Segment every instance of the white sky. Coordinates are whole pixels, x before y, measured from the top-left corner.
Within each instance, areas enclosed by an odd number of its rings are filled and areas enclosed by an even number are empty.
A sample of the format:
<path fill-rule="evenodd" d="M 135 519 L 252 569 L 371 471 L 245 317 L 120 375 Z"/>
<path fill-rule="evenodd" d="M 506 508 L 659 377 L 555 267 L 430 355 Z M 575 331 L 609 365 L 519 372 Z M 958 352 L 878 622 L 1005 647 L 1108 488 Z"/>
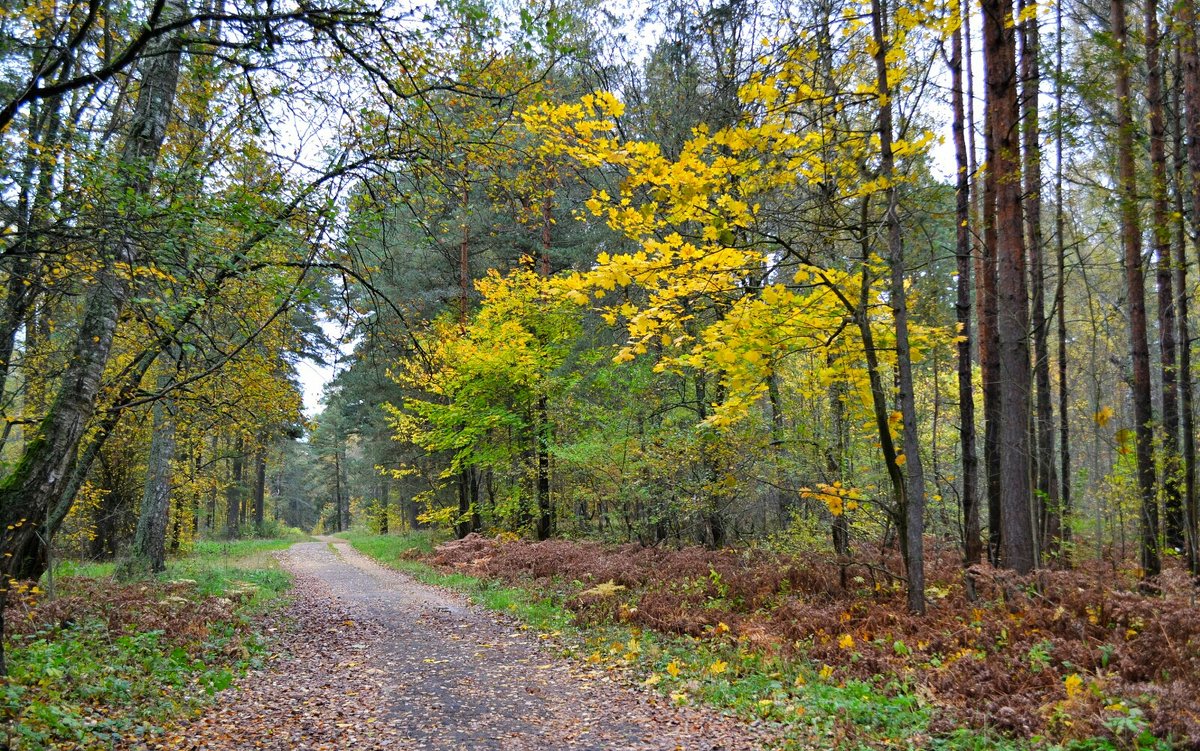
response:
<path fill-rule="evenodd" d="M 303 395 L 303 413 L 306 418 L 313 418 L 322 408 L 320 401 L 325 387 L 332 379 L 336 372 L 336 368 L 331 365 L 318 365 L 308 359 L 299 361 L 296 368 Z"/>

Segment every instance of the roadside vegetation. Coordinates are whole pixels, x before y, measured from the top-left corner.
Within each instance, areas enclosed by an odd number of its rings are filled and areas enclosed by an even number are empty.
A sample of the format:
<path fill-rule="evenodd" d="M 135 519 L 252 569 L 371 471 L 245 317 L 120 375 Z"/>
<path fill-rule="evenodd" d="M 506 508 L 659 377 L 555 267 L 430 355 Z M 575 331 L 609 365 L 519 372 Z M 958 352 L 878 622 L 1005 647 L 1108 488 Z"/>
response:
<path fill-rule="evenodd" d="M 193 714 L 247 670 L 262 667 L 270 660 L 270 619 L 290 581 L 271 554 L 307 537 L 292 529 L 285 538 L 197 542 L 189 554 L 169 562 L 166 572 L 154 578 L 123 581 L 114 578 L 114 564 L 80 564 L 64 561 L 36 584 L 13 585 L 7 605 L 5 643 L 9 673 L 0 690 L 0 747 L 18 751 L 57 749 L 105 749 L 162 733 L 166 725 Z"/>
<path fill-rule="evenodd" d="M 705 703 L 747 719 L 780 723 L 792 748 L 1089 749 L 1162 749 L 1194 746 L 1199 739 L 1191 707 L 1200 671 L 1186 649 L 1162 649 L 1164 632 L 1179 646 L 1194 638 L 1186 581 L 1168 590 L 1157 604 L 1114 589 L 1112 577 L 1098 579 L 1095 572 L 1044 572 L 1040 579 L 977 580 L 979 600 L 967 603 L 954 560 L 932 566 L 930 613 L 923 619 L 906 614 L 903 591 L 864 570 L 852 570 L 846 591 L 840 589 L 838 567 L 825 561 L 758 550 L 733 552 L 560 541 L 533 543 L 474 537 L 433 547 L 429 534 L 383 536 L 354 532 L 345 535 L 356 549 L 428 583 L 460 590 L 482 605 L 511 614 L 590 670 L 613 673 L 661 692 L 675 703 Z"/>

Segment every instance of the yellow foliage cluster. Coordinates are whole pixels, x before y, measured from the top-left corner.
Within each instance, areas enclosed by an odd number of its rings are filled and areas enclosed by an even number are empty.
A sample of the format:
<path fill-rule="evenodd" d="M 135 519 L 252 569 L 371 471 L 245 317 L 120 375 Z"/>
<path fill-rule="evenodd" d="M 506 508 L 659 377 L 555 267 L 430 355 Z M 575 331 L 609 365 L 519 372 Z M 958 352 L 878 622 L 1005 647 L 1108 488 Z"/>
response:
<path fill-rule="evenodd" d="M 825 503 L 832 515 L 838 516 L 857 509 L 864 497 L 859 489 L 843 485 L 840 481 L 836 481 L 832 484 L 818 483 L 815 488 L 804 487 L 800 489 L 801 497 L 814 499 Z"/>
<path fill-rule="evenodd" d="M 601 91 L 569 104 L 542 103 L 524 113 L 525 125 L 538 141 L 540 152 L 621 175 L 618 193 L 598 188 L 586 203 L 586 217 L 599 219 L 638 245 L 632 253 L 600 253 L 591 269 L 556 281 L 566 298 L 579 305 L 599 304 L 605 321 L 623 326 L 629 338 L 613 359 L 622 363 L 652 352 L 658 372 L 693 369 L 721 374 L 723 398 L 713 406 L 707 423 L 723 429 L 742 419 L 766 391 L 766 380 L 784 358 L 799 352 L 822 351 L 831 354 L 827 377 L 847 380 L 863 404 L 870 403 L 867 375 L 851 362 L 861 357 L 862 345 L 851 321 L 860 305 L 875 311 L 883 298 L 881 261 L 873 255 L 863 267 L 834 267 L 801 262 L 789 280 L 769 271 L 775 259 L 767 205 L 777 190 L 831 190 L 833 199 L 864 200 L 889 188 L 888 181 L 874 173 L 880 146 L 870 127 L 845 128 L 850 110 L 869 112 L 877 96 L 870 41 L 856 15 L 840 27 L 848 53 L 830 72 L 803 39 L 786 46 L 739 90 L 746 117 L 714 132 L 697 127 L 676 158 L 668 158 L 655 143 L 620 140 L 615 122 L 624 108 L 615 95 Z M 896 9 L 887 59 L 894 92 L 904 93 L 908 74 L 908 49 L 921 35 L 950 33 L 952 16 L 936 3 L 919 0 Z M 921 160 L 934 140 L 932 132 L 921 131 L 894 142 L 894 153 L 900 162 Z M 916 360 L 929 348 L 948 341 L 952 333 L 916 328 L 911 339 Z M 878 350 L 887 354 L 893 327 L 888 317 L 869 314 Z M 836 89 L 821 81 L 842 81 Z M 902 171 L 893 180 L 907 180 Z"/>

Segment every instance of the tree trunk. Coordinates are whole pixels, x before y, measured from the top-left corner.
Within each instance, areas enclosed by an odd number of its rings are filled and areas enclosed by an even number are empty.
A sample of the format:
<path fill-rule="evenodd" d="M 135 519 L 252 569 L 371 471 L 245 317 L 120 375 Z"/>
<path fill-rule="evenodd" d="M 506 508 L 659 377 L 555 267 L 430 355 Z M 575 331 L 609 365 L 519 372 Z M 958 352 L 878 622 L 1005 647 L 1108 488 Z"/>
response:
<path fill-rule="evenodd" d="M 826 465 L 829 483 L 845 481 L 845 470 L 844 466 L 848 441 L 848 424 L 846 419 L 844 397 L 847 388 L 844 382 L 836 380 L 828 388 L 828 396 L 830 404 L 830 421 L 829 429 L 834 437 L 833 445 L 826 447 Z M 834 515 L 831 527 L 832 541 L 839 569 L 839 585 L 843 591 L 848 590 L 849 582 L 850 544 L 850 530 L 848 517 L 843 506 L 843 513 Z M 832 367 L 834 359 L 832 353 L 827 356 L 827 364 Z"/>
<path fill-rule="evenodd" d="M 1140 556 L 1144 577 L 1157 575 L 1161 567 L 1158 548 L 1158 517 L 1153 446 L 1151 392 L 1144 281 L 1134 148 L 1134 128 L 1131 97 L 1125 4 L 1123 0 L 1112 0 L 1110 21 L 1117 55 L 1115 90 L 1117 113 L 1118 182 L 1122 243 L 1130 321 L 1130 341 L 1133 373 L 1132 386 L 1138 486 L 1141 497 L 1141 533 Z"/>
<path fill-rule="evenodd" d="M 1030 442 L 1029 420 L 1030 408 L 1029 313 L 1021 207 L 1021 176 L 1017 127 L 1018 119 L 1017 75 L 1012 10 L 1007 0 L 983 0 L 984 20 L 984 51 L 987 86 L 987 109 L 993 148 L 989 168 L 994 182 L 997 279 L 996 321 L 999 344 L 1000 407 L 998 436 L 1000 487 L 1001 564 L 1023 574 L 1033 569 L 1036 563 L 1031 513 Z"/>
<path fill-rule="evenodd" d="M 390 522 L 390 476 L 386 472 L 381 474 L 380 478 L 379 495 L 379 501 L 381 508 L 380 533 L 384 535 L 389 534 Z"/>
<path fill-rule="evenodd" d="M 207 505 L 207 525 L 209 533 L 215 537 L 217 530 L 218 504 L 218 490 L 215 483 L 210 488 Z M 220 440 L 218 436 L 214 434 L 211 439 L 211 450 L 214 462 L 219 453 L 219 444 Z"/>
<path fill-rule="evenodd" d="M 907 471 L 906 504 L 901 511 L 906 521 L 905 553 L 908 582 L 908 606 L 911 613 L 925 613 L 924 584 L 924 552 L 923 543 L 925 500 L 924 475 L 918 440 L 918 430 L 909 339 L 905 260 L 895 175 L 895 161 L 893 151 L 893 114 L 886 56 L 889 47 L 884 32 L 884 0 L 872 0 L 872 24 L 875 47 L 876 78 L 879 98 L 880 176 L 888 182 L 885 192 L 887 202 L 885 219 L 891 276 L 890 299 L 896 331 L 896 348 L 898 379 L 898 400 L 903 424 L 904 466 Z"/>
<path fill-rule="evenodd" d="M 537 411 L 538 415 L 537 436 L 537 492 L 538 514 L 536 526 L 537 540 L 547 540 L 553 535 L 553 509 L 551 497 L 550 458 L 549 448 L 551 427 L 548 412 L 548 401 L 546 395 L 539 396 Z"/>
<path fill-rule="evenodd" d="M 957 282 L 956 316 L 959 332 L 957 371 L 959 415 L 959 435 L 962 460 L 962 488 L 960 501 L 963 520 L 962 534 L 965 565 L 970 566 L 981 562 L 982 556 L 978 502 L 978 462 L 976 448 L 975 408 L 971 345 L 971 280 L 970 183 L 964 106 L 962 57 L 963 35 L 960 29 L 953 33 L 951 42 L 952 48 L 949 62 L 952 80 L 953 136 L 957 168 L 956 187 L 956 238 Z"/>
<path fill-rule="evenodd" d="M 469 226 L 467 220 L 467 213 L 470 203 L 470 190 L 466 175 L 468 171 L 464 170 L 463 191 L 461 202 L 462 218 L 459 266 L 459 284 L 460 288 L 459 313 L 460 328 L 465 332 L 466 328 L 469 308 L 470 276 L 469 255 Z"/>
<path fill-rule="evenodd" d="M 476 494 L 472 486 L 474 482 L 474 470 L 470 467 L 463 467 L 458 474 L 459 521 L 456 525 L 456 536 L 460 539 L 477 530 L 475 522 L 478 513 L 475 508 Z"/>
<path fill-rule="evenodd" d="M 1069 565 L 1071 533 L 1071 491 L 1072 483 L 1068 405 L 1067 336 L 1065 304 L 1066 267 L 1065 262 L 1065 216 L 1063 186 L 1063 118 L 1062 93 L 1063 83 L 1062 3 L 1057 3 L 1056 7 L 1056 56 L 1055 60 L 1056 140 L 1055 190 L 1056 194 L 1055 225 L 1056 247 L 1056 281 L 1055 304 L 1057 319 L 1058 378 L 1059 382 L 1059 444 L 1061 459 L 1061 478 L 1060 482 L 1061 502 L 1061 541 L 1068 543 L 1059 550 L 1058 563 L 1064 567 Z"/>
<path fill-rule="evenodd" d="M 345 459 L 345 447 L 337 447 L 335 451 L 335 457 L 337 476 L 338 500 L 339 515 L 338 526 L 338 531 L 349 531 L 351 524 L 351 515 L 350 504 L 352 495 L 350 490 Z"/>
<path fill-rule="evenodd" d="M 264 535 L 265 512 L 266 468 L 266 461 L 265 448 L 260 445 L 255 456 L 255 463 L 256 473 L 253 500 L 254 523 L 256 535 L 260 536 Z"/>
<path fill-rule="evenodd" d="M 975 138 L 974 85 L 971 20 L 973 14 L 968 3 L 963 10 L 963 21 L 967 95 L 968 159 L 972 183 L 975 226 L 982 229 L 974 235 L 975 307 L 977 314 L 977 346 L 982 378 L 984 433 L 984 485 L 986 493 L 988 521 L 987 553 L 989 562 L 996 564 L 999 559 L 1001 540 L 998 430 L 999 426 L 999 377 L 998 342 L 996 338 L 996 234 L 995 219 L 996 185 L 992 169 L 984 170 L 982 191 L 980 185 Z M 984 126 L 985 164 L 992 164 L 994 158 L 990 122 L 985 107 Z"/>
<path fill-rule="evenodd" d="M 29 554 L 37 550 L 35 532 L 70 480 L 79 442 L 96 407 L 103 372 L 110 354 L 117 323 L 130 292 L 122 270 L 137 259 L 137 249 L 131 224 L 122 224 L 114 214 L 108 225 L 100 253 L 101 263 L 87 301 L 71 358 L 67 363 L 58 392 L 35 437 L 28 444 L 12 472 L 0 484 L 0 582 L 41 575 L 45 561 Z M 170 119 L 182 53 L 182 34 L 176 33 L 154 40 L 147 50 L 140 89 L 119 163 L 127 194 L 138 199 L 149 195 L 154 169 Z M 183 3 L 175 0 L 167 6 L 168 19 L 184 14 Z M 0 629 L 7 586 L 0 585 Z M 0 641 L 0 675 L 6 674 L 3 649 Z"/>
<path fill-rule="evenodd" d="M 1163 80 L 1157 0 L 1147 0 L 1145 11 L 1145 39 L 1147 72 L 1147 101 L 1149 112 L 1152 214 L 1152 233 L 1155 253 L 1157 257 L 1156 274 L 1160 354 L 1162 366 L 1160 374 L 1162 401 L 1162 482 L 1167 546 L 1183 552 L 1186 546 L 1179 448 L 1179 423 L 1176 334 L 1177 330 L 1174 288 L 1174 268 L 1169 212 Z"/>
<path fill-rule="evenodd" d="M 1184 105 L 1188 147 L 1188 159 L 1191 181 L 1193 240 L 1198 258 L 1200 255 L 1200 50 L 1197 43 L 1195 0 L 1180 0 L 1180 40 L 1184 85 Z M 1195 489 L 1195 438 L 1193 432 L 1185 432 L 1184 457 L 1192 484 L 1185 506 L 1187 510 L 1187 523 L 1192 574 L 1200 575 L 1200 514 L 1200 499 Z M 1184 338 L 1181 353 L 1187 352 L 1190 359 L 1191 338 Z M 1193 418 L 1190 404 L 1184 404 L 1184 419 L 1190 422 Z M 1190 402 L 1190 373 L 1184 398 Z M 1180 293 L 1186 296 L 1186 287 L 1181 286 Z M 1181 361 L 1181 382 L 1183 377 Z"/>
<path fill-rule="evenodd" d="M 1033 361 L 1036 390 L 1035 419 L 1037 441 L 1036 464 L 1036 481 L 1039 515 L 1040 548 L 1052 557 L 1056 557 L 1060 548 L 1061 518 L 1058 477 L 1055 459 L 1054 426 L 1048 345 L 1050 321 L 1045 312 L 1045 246 L 1041 220 L 1042 162 L 1040 139 L 1039 99 L 1040 87 L 1040 32 L 1036 13 L 1022 24 L 1022 48 L 1021 52 L 1023 113 L 1022 139 L 1025 162 L 1025 189 L 1024 204 L 1030 271 L 1034 357 Z M 1018 5 L 1022 10 L 1027 6 L 1025 0 L 1019 0 Z"/>
<path fill-rule="evenodd" d="M 1178 329 L 1178 348 L 1179 364 L 1178 379 L 1182 441 L 1181 452 L 1184 495 L 1186 557 L 1192 575 L 1200 574 L 1200 556 L 1197 549 L 1197 530 L 1196 455 L 1194 425 L 1193 391 L 1190 360 L 1191 346 L 1187 273 L 1187 223 L 1184 197 L 1187 157 L 1184 147 L 1184 111 L 1181 93 L 1184 66 L 1182 56 L 1181 43 L 1175 46 L 1175 84 L 1172 88 L 1172 99 L 1175 124 L 1173 130 L 1175 237 L 1174 291 L 1176 296 L 1175 306 Z"/>
<path fill-rule="evenodd" d="M 129 565 L 131 574 L 157 573 L 165 570 L 165 541 L 170 509 L 172 481 L 171 465 L 176 447 L 173 407 L 170 399 L 164 398 L 156 401 L 153 408 L 152 431 L 145 487 Z M 164 389 L 168 384 L 168 376 L 159 376 L 159 390 Z"/>
<path fill-rule="evenodd" d="M 239 435 L 236 440 L 230 462 L 230 483 L 226 490 L 226 521 L 224 535 L 226 539 L 236 539 L 240 533 L 239 527 L 244 468 L 244 439 Z"/>
<path fill-rule="evenodd" d="M 404 517 L 409 531 L 413 531 L 419 529 L 420 525 L 418 518 L 419 513 L 417 503 L 411 498 L 400 501 L 403 505 Z"/>
<path fill-rule="evenodd" d="M 537 540 L 547 540 L 554 534 L 554 514 L 551 496 L 551 478 L 550 451 L 552 426 L 549 415 L 547 395 L 541 394 L 537 402 L 537 429 L 536 444 L 538 517 L 536 527 Z M 542 203 L 542 218 L 541 239 L 542 247 L 540 272 L 543 279 L 548 279 L 551 269 L 550 260 L 552 213 L 552 200 L 548 195 Z"/>
<path fill-rule="evenodd" d="M 979 340 L 978 345 L 982 376 L 985 427 L 984 436 L 984 462 L 988 509 L 988 559 L 994 566 L 1000 563 L 1002 540 L 1000 486 L 1000 457 L 999 436 L 1001 403 L 999 345 L 997 334 L 997 274 L 996 257 L 997 243 L 996 216 L 997 182 L 991 165 L 995 164 L 994 142 L 990 117 L 985 113 L 985 163 L 989 165 L 984 174 L 984 194 L 982 210 L 983 239 L 976 267 L 976 302 L 979 313 Z"/>
<path fill-rule="evenodd" d="M 863 199 L 860 205 L 860 231 L 861 261 L 859 300 L 856 305 L 846 304 L 852 310 L 862 341 L 872 401 L 872 412 L 879 441 L 879 447 L 888 475 L 891 492 L 891 507 L 888 513 L 889 524 L 885 533 L 885 547 L 890 546 L 891 526 L 892 522 L 903 531 L 906 525 L 907 489 L 891 430 L 887 392 L 880 374 L 877 349 L 875 345 L 869 317 L 871 279 L 869 262 L 873 254 L 871 245 L 872 234 L 869 222 L 869 196 Z"/>

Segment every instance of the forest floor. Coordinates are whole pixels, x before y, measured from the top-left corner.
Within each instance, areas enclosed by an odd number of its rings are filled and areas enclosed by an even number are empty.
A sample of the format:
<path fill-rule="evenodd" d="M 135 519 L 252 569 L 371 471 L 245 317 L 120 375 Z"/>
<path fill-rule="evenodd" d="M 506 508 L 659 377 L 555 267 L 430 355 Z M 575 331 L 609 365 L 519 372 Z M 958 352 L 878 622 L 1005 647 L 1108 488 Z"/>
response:
<path fill-rule="evenodd" d="M 384 535 L 355 532 L 314 541 L 298 532 L 288 540 L 200 541 L 159 577 L 125 583 L 113 578 L 112 565 L 65 566 L 53 582 L 25 583 L 6 608 L 10 676 L 0 683 L 0 751 L 289 751 L 406 749 L 937 749 L 941 751 L 1158 751 L 1200 748 L 1200 620 L 1195 619 L 1195 588 L 1177 567 L 1160 578 L 1158 596 L 1146 596 L 1125 570 L 1095 564 L 1021 580 L 983 567 L 971 571 L 979 596 L 964 597 L 962 571 L 952 554 L 931 559 L 928 616 L 909 616 L 884 567 L 840 569 L 836 562 L 760 549 L 708 550 L 557 540 L 538 543 L 473 535 L 437 546 L 426 532 Z"/>
<path fill-rule="evenodd" d="M 758 749 L 772 744 L 769 723 L 748 724 L 703 708 L 678 706 L 655 692 L 625 685 L 609 671 L 562 658 L 553 642 L 521 626 L 512 617 L 480 609 L 455 592 L 421 584 L 354 551 L 343 539 L 327 538 L 297 545 L 279 555 L 282 566 L 294 576 L 291 602 L 282 615 L 293 635 L 285 647 L 287 655 L 239 681 L 196 720 L 140 747 L 178 751 L 253 749 Z"/>
<path fill-rule="evenodd" d="M 575 660 L 623 681 L 654 688 L 675 704 L 712 707 L 774 728 L 781 748 L 1102 751 L 1200 749 L 1200 621 L 1195 618 L 1196 588 L 1177 564 L 1156 580 L 1157 597 L 1142 593 L 1134 568 L 1087 560 L 1069 571 L 1042 570 L 1026 578 L 980 565 L 970 570 L 976 593 L 970 598 L 957 552 L 950 547 L 928 547 L 928 615 L 908 615 L 896 560 L 873 558 L 869 549 L 844 566 L 810 551 L 791 554 L 764 548 L 714 550 L 559 540 L 536 542 L 472 535 L 434 547 L 428 534 L 378 535 L 351 532 L 347 538 L 363 553 L 426 582 L 456 589 L 490 608 L 511 613 Z"/>

